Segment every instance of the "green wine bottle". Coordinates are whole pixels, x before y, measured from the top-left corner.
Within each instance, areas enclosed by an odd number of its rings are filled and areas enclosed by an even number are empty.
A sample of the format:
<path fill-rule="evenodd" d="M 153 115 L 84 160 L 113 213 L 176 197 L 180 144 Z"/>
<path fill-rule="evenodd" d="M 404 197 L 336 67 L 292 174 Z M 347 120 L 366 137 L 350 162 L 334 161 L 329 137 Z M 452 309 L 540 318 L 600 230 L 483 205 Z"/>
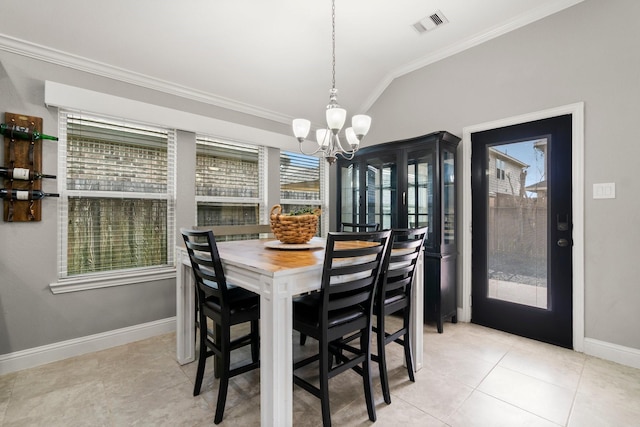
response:
<path fill-rule="evenodd" d="M 0 134 L 10 138 L 16 139 L 29 140 L 29 141 L 34 140 L 42 139 L 58 141 L 58 137 L 47 135 L 31 129 L 27 127 L 19 126 L 10 124 L 6 124 L 2 123 L 0 126 Z"/>
<path fill-rule="evenodd" d="M 8 179 L 23 180 L 27 180 L 31 181 L 38 180 L 45 178 L 55 179 L 57 177 L 54 175 L 43 174 L 33 170 L 22 168 L 14 168 L 0 167 L 0 176 L 4 177 Z"/>
<path fill-rule="evenodd" d="M 14 189 L 10 190 L 2 188 L 0 190 L 0 199 L 7 199 L 11 198 L 15 200 L 37 200 L 42 199 L 45 197 L 59 197 L 59 194 L 55 193 L 46 193 L 39 190 L 18 190 Z"/>

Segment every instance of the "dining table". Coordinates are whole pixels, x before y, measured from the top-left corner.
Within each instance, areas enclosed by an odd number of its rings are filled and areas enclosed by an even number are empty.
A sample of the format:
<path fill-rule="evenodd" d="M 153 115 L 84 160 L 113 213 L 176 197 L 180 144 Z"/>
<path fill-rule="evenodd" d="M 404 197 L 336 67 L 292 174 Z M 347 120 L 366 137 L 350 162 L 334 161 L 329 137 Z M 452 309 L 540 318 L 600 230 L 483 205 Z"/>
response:
<path fill-rule="evenodd" d="M 250 290 L 260 295 L 261 310 L 260 315 L 260 400 L 261 426 L 287 427 L 292 425 L 293 407 L 293 297 L 320 289 L 324 254 L 324 239 L 315 237 L 305 244 L 285 244 L 273 239 L 241 240 L 218 242 L 217 245 L 227 282 Z M 195 322 L 195 287 L 189 257 L 184 246 L 177 246 L 176 251 L 177 268 L 176 287 L 176 322 L 177 362 L 185 365 L 195 360 L 196 327 Z M 414 370 L 421 370 L 423 362 L 423 279 L 422 256 L 420 256 L 414 277 L 411 313 L 410 336 L 412 343 Z"/>

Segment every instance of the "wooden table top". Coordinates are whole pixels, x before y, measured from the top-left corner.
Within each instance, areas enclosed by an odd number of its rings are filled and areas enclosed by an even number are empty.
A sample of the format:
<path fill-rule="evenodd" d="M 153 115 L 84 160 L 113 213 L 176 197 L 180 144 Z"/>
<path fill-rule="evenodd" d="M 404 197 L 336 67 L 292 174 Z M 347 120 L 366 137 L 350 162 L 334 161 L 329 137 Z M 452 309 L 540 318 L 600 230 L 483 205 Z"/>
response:
<path fill-rule="evenodd" d="M 271 275 L 287 271 L 292 273 L 315 268 L 322 268 L 325 254 L 324 247 L 326 240 L 314 236 L 306 249 L 297 250 L 268 247 L 277 243 L 277 239 L 242 240 L 221 242 L 216 244 L 223 264 L 230 265 L 235 265 L 241 268 L 247 268 Z M 338 246 L 342 248 L 367 246 L 373 244 L 369 242 L 361 242 L 352 241 L 348 242 L 337 242 Z M 303 246 L 301 245 L 288 245 L 292 246 Z"/>
<path fill-rule="evenodd" d="M 265 246 L 266 242 L 273 242 L 275 239 L 244 240 L 221 242 L 217 243 L 218 250 L 221 258 L 224 264 L 233 264 L 245 267 L 249 266 L 268 273 L 274 273 L 289 270 L 303 269 L 317 267 L 321 268 L 324 258 L 324 239 L 315 238 L 311 242 L 318 246 L 317 247 L 299 250 L 281 249 L 276 249 Z"/>

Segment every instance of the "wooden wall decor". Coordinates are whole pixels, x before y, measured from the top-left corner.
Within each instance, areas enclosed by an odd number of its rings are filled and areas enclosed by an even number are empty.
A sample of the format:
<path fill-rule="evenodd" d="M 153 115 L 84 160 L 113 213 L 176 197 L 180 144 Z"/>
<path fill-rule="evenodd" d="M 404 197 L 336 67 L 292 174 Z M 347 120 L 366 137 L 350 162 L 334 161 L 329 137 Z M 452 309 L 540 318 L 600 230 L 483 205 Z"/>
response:
<path fill-rule="evenodd" d="M 12 171 L 16 168 L 28 169 L 32 179 L 17 179 L 5 176 L 3 188 L 7 190 L 3 200 L 4 208 L 4 221 L 15 222 L 41 221 L 42 200 L 26 200 L 18 199 L 12 196 L 12 190 L 38 191 L 42 189 L 42 181 L 33 177 L 34 173 L 39 173 L 42 169 L 42 139 L 36 139 L 41 133 L 43 122 L 42 118 L 6 112 L 4 120 L 7 129 L 17 126 L 27 128 L 28 139 L 24 139 L 26 132 L 14 132 L 14 138 L 9 130 L 4 132 L 4 166 Z"/>

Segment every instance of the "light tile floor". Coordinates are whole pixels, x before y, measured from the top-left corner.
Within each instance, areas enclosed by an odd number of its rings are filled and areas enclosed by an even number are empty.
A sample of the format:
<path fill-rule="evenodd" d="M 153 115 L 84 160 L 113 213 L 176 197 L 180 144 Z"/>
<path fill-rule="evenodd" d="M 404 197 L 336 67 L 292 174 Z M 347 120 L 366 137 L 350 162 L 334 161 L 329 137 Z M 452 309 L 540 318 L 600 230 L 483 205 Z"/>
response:
<path fill-rule="evenodd" d="M 383 401 L 375 373 L 377 426 L 492 426 L 569 426 L 573 427 L 622 426 L 640 426 L 640 370 L 471 324 L 447 324 L 443 334 L 436 334 L 434 325 L 426 325 L 424 331 L 424 368 L 417 373 L 415 384 L 408 381 L 399 345 L 388 346 L 392 393 L 392 403 L 388 406 Z M 212 426 L 217 383 L 208 364 L 202 395 L 193 398 L 192 390 L 196 367 L 195 362 L 181 367 L 175 360 L 175 334 L 170 334 L 6 375 L 0 377 L 0 426 Z M 330 380 L 332 420 L 335 426 L 371 426 L 366 414 L 361 379 L 352 371 Z M 231 379 L 223 426 L 259 426 L 259 370 Z M 321 426 L 319 400 L 294 385 L 294 426 Z M 313 339 L 302 350 L 298 345 L 298 336 L 293 336 L 296 354 L 313 349 Z"/>

